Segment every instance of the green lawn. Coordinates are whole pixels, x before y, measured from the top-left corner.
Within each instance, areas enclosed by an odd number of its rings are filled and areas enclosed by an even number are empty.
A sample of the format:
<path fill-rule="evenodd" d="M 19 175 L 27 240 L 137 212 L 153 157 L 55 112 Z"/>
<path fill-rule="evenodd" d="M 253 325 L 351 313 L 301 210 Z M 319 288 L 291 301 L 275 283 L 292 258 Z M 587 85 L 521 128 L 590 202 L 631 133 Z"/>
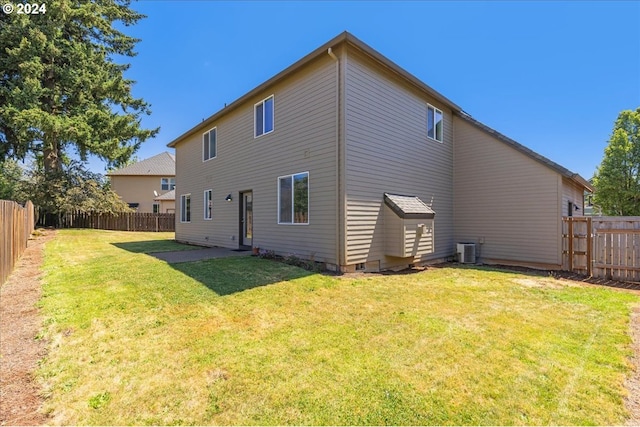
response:
<path fill-rule="evenodd" d="M 629 317 L 632 305 L 639 302 L 633 294 L 603 288 L 576 286 L 550 278 L 479 268 L 437 268 L 418 273 L 355 278 L 324 276 L 279 263 L 250 257 L 233 258 L 169 265 L 145 253 L 181 246 L 167 240 L 169 234 L 74 230 L 62 230 L 46 248 L 43 307 L 47 321 L 43 336 L 50 340 L 50 352 L 38 372 L 47 389 L 47 408 L 54 424 L 120 425 L 125 424 L 316 424 L 475 425 L 622 424 L 625 420 L 623 381 L 630 371 Z"/>

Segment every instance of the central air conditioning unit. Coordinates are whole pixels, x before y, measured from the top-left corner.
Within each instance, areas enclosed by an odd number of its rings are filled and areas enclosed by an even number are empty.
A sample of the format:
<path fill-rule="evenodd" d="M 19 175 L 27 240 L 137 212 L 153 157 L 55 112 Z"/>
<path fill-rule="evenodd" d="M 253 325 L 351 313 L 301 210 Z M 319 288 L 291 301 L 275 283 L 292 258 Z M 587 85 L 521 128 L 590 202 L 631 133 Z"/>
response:
<path fill-rule="evenodd" d="M 463 263 L 475 263 L 476 261 L 475 249 L 476 245 L 473 243 L 457 243 L 457 254 L 458 262 Z"/>

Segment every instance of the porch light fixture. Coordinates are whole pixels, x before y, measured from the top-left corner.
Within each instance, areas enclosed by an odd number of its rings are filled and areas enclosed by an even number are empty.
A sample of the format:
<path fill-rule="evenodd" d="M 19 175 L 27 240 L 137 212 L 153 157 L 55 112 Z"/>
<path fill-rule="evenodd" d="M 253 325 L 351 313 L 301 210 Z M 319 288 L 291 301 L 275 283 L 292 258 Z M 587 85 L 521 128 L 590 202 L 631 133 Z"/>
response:
<path fill-rule="evenodd" d="M 225 199 L 227 202 L 231 202 L 232 200 L 232 195 L 230 194 L 229 193 Z"/>

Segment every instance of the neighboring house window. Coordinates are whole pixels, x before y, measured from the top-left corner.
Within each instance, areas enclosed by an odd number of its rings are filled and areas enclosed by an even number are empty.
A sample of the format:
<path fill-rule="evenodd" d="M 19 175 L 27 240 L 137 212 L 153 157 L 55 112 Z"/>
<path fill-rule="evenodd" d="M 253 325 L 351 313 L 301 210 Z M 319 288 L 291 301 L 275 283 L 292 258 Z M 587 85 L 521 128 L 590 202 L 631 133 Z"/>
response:
<path fill-rule="evenodd" d="M 254 136 L 257 137 L 272 132 L 274 128 L 274 97 L 273 95 L 254 105 L 255 131 Z"/>
<path fill-rule="evenodd" d="M 175 178 L 161 178 L 161 189 L 162 191 L 166 191 L 173 190 L 175 187 Z"/>
<path fill-rule="evenodd" d="M 212 218 L 212 210 L 213 206 L 212 197 L 212 190 L 208 190 L 204 191 L 204 219 L 207 220 L 211 220 Z"/>
<path fill-rule="evenodd" d="M 160 203 L 153 203 L 153 213 L 156 214 L 160 213 Z"/>
<path fill-rule="evenodd" d="M 213 158 L 217 157 L 217 128 L 214 128 L 203 134 L 203 162 Z"/>
<path fill-rule="evenodd" d="M 186 195 L 181 195 L 181 201 L 180 205 L 181 215 L 181 222 L 190 222 L 191 220 L 191 195 L 189 194 L 184 194 Z"/>
<path fill-rule="evenodd" d="M 427 105 L 427 133 L 428 137 L 436 140 L 443 143 L 443 115 L 442 111 L 430 105 Z"/>
<path fill-rule="evenodd" d="M 308 210 L 309 202 L 309 173 L 305 172 L 292 175 L 284 176 L 278 178 L 278 224 L 309 224 L 309 214 Z"/>
<path fill-rule="evenodd" d="M 135 209 L 137 212 L 139 205 L 139 203 L 128 203 L 128 207 L 132 209 Z"/>

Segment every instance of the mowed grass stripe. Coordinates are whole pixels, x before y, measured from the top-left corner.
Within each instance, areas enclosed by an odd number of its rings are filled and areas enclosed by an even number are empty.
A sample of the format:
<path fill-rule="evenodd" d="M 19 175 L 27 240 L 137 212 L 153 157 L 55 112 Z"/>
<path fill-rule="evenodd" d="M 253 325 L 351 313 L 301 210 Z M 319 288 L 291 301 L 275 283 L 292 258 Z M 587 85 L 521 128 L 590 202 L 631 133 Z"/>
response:
<path fill-rule="evenodd" d="M 637 296 L 602 288 L 575 286 L 566 281 L 483 268 L 437 268 L 414 274 L 349 278 L 325 276 L 280 263 L 249 257 L 221 259 L 171 265 L 147 255 L 145 248 L 180 246 L 161 233 L 133 233 L 85 230 L 63 230 L 46 249 L 44 297 L 41 304 L 48 321 L 44 335 L 51 340 L 50 351 L 39 372 L 48 389 L 47 408 L 55 424 L 348 424 L 443 425 L 532 424 L 622 424 L 625 420 L 623 380 L 630 370 L 629 314 Z"/>

